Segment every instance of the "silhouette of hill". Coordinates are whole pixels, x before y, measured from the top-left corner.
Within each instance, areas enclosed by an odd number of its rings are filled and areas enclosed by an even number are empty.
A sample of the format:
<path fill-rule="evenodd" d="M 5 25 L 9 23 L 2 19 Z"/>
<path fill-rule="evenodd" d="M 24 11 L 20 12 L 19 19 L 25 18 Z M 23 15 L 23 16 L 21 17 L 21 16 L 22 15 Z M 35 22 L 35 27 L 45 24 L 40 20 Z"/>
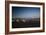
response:
<path fill-rule="evenodd" d="M 16 19 L 11 19 L 13 20 L 12 23 L 12 28 L 21 28 L 32 27 L 40 27 L 40 18 L 14 18 Z"/>

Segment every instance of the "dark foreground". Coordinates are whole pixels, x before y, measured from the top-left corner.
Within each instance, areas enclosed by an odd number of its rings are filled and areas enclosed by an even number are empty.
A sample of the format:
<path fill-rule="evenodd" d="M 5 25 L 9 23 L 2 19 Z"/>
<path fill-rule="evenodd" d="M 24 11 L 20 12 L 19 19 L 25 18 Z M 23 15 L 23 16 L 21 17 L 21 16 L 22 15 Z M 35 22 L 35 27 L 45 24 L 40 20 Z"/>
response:
<path fill-rule="evenodd" d="M 24 22 L 20 20 L 19 21 L 18 23 L 16 20 L 16 19 L 14 20 L 16 21 L 12 22 L 12 28 L 22 28 L 33 27 L 40 27 L 40 19 L 38 18 L 34 18 L 36 19 L 29 19 L 28 21 L 28 19 Z"/>

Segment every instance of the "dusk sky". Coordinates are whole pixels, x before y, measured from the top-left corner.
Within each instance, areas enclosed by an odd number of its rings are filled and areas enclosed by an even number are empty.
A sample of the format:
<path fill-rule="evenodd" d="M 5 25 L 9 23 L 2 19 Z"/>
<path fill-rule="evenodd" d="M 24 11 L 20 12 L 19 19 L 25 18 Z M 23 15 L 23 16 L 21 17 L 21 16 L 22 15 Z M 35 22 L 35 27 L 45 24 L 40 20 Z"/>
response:
<path fill-rule="evenodd" d="M 12 7 L 12 17 L 15 18 L 15 17 L 18 18 L 39 18 L 40 16 L 40 8 L 36 7 Z"/>

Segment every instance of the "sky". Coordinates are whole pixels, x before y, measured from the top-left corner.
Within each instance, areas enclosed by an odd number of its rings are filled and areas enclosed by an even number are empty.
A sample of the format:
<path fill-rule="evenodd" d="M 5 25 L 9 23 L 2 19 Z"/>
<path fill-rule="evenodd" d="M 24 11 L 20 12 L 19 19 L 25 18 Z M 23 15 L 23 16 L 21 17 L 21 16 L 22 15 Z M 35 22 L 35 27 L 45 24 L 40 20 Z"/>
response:
<path fill-rule="evenodd" d="M 12 17 L 15 18 L 15 17 L 18 18 L 39 18 L 40 16 L 40 8 L 38 7 L 12 7 Z"/>

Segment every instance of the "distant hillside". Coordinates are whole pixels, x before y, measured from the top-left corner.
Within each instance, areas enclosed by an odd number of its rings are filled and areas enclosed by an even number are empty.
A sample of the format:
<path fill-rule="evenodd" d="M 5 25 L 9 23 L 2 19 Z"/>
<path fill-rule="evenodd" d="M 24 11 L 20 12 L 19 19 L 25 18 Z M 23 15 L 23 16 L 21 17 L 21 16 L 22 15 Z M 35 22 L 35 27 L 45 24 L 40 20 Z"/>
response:
<path fill-rule="evenodd" d="M 29 19 L 25 18 L 17 18 L 13 19 L 15 21 L 12 21 L 13 26 L 12 24 L 13 28 L 15 28 L 13 27 L 18 28 L 29 27 L 39 27 L 40 25 L 40 18 L 31 18 L 33 19 L 27 18 Z"/>

